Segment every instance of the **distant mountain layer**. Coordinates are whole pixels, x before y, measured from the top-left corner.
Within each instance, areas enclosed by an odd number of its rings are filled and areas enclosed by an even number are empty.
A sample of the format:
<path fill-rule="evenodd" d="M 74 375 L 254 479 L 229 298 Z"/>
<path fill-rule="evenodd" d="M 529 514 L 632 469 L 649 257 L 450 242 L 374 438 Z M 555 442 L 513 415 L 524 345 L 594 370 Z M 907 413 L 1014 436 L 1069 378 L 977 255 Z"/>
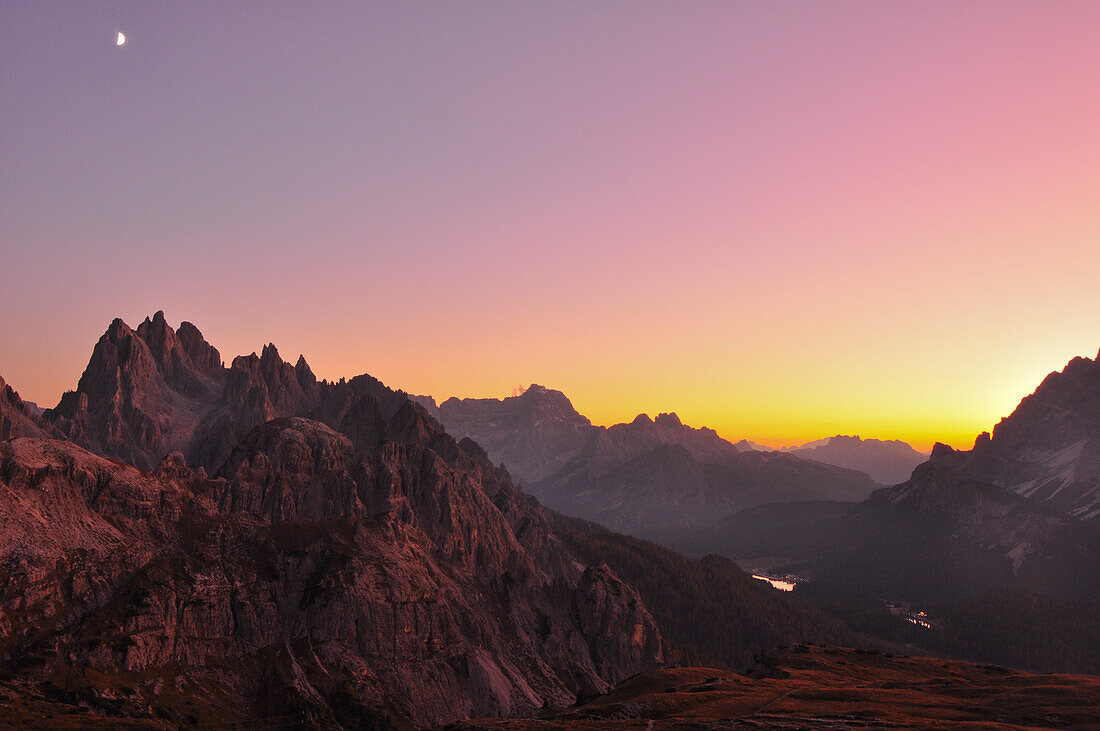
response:
<path fill-rule="evenodd" d="M 458 438 L 468 437 L 479 443 L 496 463 L 503 463 L 516 478 L 525 483 L 531 483 L 545 478 L 557 471 L 579 454 L 591 438 L 594 428 L 590 421 L 577 412 L 563 393 L 532 384 L 521 396 L 502 399 L 448 399 L 438 406 L 441 422 L 447 430 Z"/>
<path fill-rule="evenodd" d="M 642 413 L 632 422 L 606 427 L 593 426 L 561 392 L 533 384 L 523 395 L 501 399 L 449 399 L 438 406 L 444 427 L 457 437 L 468 437 L 480 443 L 495 462 L 503 463 L 535 496 L 554 509 L 636 535 L 649 536 L 670 528 L 706 527 L 743 508 L 760 503 L 796 500 L 862 500 L 878 485 L 864 473 L 786 454 L 743 450 L 718 436 L 712 429 L 687 427 L 675 414 L 659 414 L 655 420 Z"/>
<path fill-rule="evenodd" d="M 898 484 L 908 479 L 916 466 L 927 459 L 928 454 L 919 452 L 903 441 L 895 440 L 862 439 L 858 436 L 837 436 L 785 450 L 786 452 L 801 457 L 865 472 L 877 482 L 886 485 Z"/>
<path fill-rule="evenodd" d="M 1062 599 L 1100 602 L 1100 446 L 1100 363 L 1086 358 L 1073 358 L 1061 372 L 1051 373 L 991 434 L 982 434 L 971 451 L 957 451 L 939 443 L 905 483 L 877 491 L 858 505 L 846 507 L 833 503 L 806 503 L 791 506 L 775 505 L 744 511 L 711 529 L 677 537 L 674 544 L 691 552 L 713 551 L 736 557 L 785 556 L 814 579 L 883 597 L 951 601 L 1001 587 L 1012 587 Z"/>

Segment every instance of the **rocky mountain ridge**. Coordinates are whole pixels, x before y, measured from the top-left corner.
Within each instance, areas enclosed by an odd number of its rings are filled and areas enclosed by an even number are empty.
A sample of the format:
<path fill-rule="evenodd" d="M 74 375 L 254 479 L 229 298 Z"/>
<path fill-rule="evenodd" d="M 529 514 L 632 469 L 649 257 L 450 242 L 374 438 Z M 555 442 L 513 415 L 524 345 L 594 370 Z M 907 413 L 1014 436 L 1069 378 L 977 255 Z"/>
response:
<path fill-rule="evenodd" d="M 318 382 L 303 359 L 292 366 L 271 346 L 223 366 L 219 355 L 192 325 L 173 331 L 159 312 L 134 330 L 116 319 L 101 338 L 75 391 L 44 416 L 44 427 L 68 440 L 32 436 L 0 441 L 0 661 L 7 670 L 51 697 L 75 700 L 106 715 L 159 717 L 179 723 L 233 723 L 249 718 L 290 716 L 313 726 L 378 724 L 389 718 L 425 725 L 478 715 L 521 715 L 602 692 L 629 675 L 663 664 L 665 641 L 637 593 L 605 566 L 582 564 L 559 542 L 537 502 L 520 492 L 473 441 L 456 442 L 419 406 L 367 375 L 336 383 Z"/>
<path fill-rule="evenodd" d="M 1085 520 L 1100 518 L 1100 355 L 1095 359 L 1078 357 L 1071 360 L 1062 371 L 1049 374 L 1031 395 L 1024 398 L 1013 412 L 994 427 L 992 434 L 982 433 L 970 451 L 963 453 L 938 444 L 931 457 L 932 461 L 949 466 L 961 474 L 1000 486 L 1041 503 L 1057 511 Z"/>

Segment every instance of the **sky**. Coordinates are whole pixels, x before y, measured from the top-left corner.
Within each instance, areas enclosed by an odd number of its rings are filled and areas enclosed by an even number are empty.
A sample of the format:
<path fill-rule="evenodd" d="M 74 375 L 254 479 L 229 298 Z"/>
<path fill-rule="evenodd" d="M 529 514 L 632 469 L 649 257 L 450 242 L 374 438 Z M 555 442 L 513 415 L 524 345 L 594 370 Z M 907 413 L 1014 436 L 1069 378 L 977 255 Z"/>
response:
<path fill-rule="evenodd" d="M 154 311 L 195 323 L 228 360 L 273 341 L 288 360 L 303 352 L 320 378 L 371 373 L 392 387 L 435 396 L 504 396 L 532 382 L 563 390 L 594 423 L 629 421 L 636 413 L 677 412 L 685 422 L 778 447 L 839 433 L 967 447 L 1054 369 L 1100 348 L 1100 2 L 654 2 L 548 3 L 0 2 L 0 374 L 26 398 L 48 406 L 75 385 L 96 340 L 115 316 L 135 325 Z"/>

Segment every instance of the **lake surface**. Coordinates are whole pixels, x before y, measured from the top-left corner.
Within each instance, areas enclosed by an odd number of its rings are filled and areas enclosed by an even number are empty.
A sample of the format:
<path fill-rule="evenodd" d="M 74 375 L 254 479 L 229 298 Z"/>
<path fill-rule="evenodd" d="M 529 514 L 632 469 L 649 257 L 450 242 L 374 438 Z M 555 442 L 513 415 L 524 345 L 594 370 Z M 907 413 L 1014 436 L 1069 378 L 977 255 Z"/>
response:
<path fill-rule="evenodd" d="M 752 578 L 767 582 L 774 588 L 783 591 L 792 591 L 795 586 L 794 582 L 769 577 L 757 574 L 752 574 Z"/>

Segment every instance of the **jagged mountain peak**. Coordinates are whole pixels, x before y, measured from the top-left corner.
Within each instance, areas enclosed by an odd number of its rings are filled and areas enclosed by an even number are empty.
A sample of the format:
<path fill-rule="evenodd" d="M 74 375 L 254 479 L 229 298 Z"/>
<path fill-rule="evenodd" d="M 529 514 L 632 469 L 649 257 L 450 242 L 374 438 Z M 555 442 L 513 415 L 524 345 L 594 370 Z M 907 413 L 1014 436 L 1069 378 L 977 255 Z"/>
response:
<path fill-rule="evenodd" d="M 269 361 L 282 363 L 283 361 L 275 344 L 270 342 L 263 346 L 260 357 L 260 361 Z"/>
<path fill-rule="evenodd" d="M 116 317 L 111 322 L 104 334 L 107 338 L 116 339 L 125 334 L 132 334 L 133 331 L 130 327 L 122 318 Z"/>
<path fill-rule="evenodd" d="M 89 361 L 78 382 L 77 392 L 85 394 L 92 400 L 107 398 L 126 385 L 136 385 L 158 377 L 157 363 L 147 344 L 120 318 L 115 318 L 96 344 Z"/>
<path fill-rule="evenodd" d="M 147 318 L 137 327 L 136 334 L 149 348 L 161 373 L 168 384 L 181 393 L 191 396 L 201 395 L 210 390 L 211 386 L 206 379 L 217 379 L 221 377 L 220 354 L 204 340 L 196 327 L 189 328 L 186 342 L 168 323 L 162 311 L 157 311 L 151 318 Z"/>
<path fill-rule="evenodd" d="M 188 321 L 183 321 L 176 332 L 176 336 L 196 369 L 210 377 L 219 377 L 225 369 L 219 352 L 214 346 L 207 342 L 197 327 Z"/>
<path fill-rule="evenodd" d="M 151 316 L 146 316 L 146 317 L 142 324 L 149 325 L 155 325 L 158 327 L 166 327 L 167 325 L 166 319 L 163 310 L 158 310 Z"/>
<path fill-rule="evenodd" d="M 681 444 L 696 457 L 704 461 L 726 458 L 741 451 L 734 445 L 721 437 L 712 429 L 705 427 L 695 428 L 683 423 L 676 413 L 659 413 L 656 419 L 652 419 L 648 414 L 642 413 L 629 423 L 623 423 L 604 428 L 600 427 L 602 433 L 597 438 L 596 450 L 624 456 L 628 453 L 636 454 L 662 444 Z"/>
<path fill-rule="evenodd" d="M 571 401 L 564 392 L 537 384 L 533 384 L 517 397 L 510 397 L 503 400 L 508 401 L 512 398 L 516 399 L 517 404 L 527 404 L 531 408 L 547 413 L 560 415 L 564 418 L 580 417 Z"/>
<path fill-rule="evenodd" d="M 57 663 L 96 675 L 95 689 L 79 678 L 69 688 L 85 700 L 103 688 L 119 701 L 112 713 L 148 713 L 139 696 L 159 697 L 165 673 L 202 692 L 184 709 L 160 710 L 182 720 L 199 718 L 212 724 L 242 714 L 300 719 L 306 725 L 334 727 L 349 707 L 358 723 L 380 708 L 410 725 L 431 726 L 468 715 L 521 715 L 609 690 L 616 681 L 663 663 L 665 643 L 636 591 L 604 569 L 586 567 L 560 543 L 538 503 L 518 490 L 470 441 L 459 445 L 418 405 L 369 375 L 319 385 L 303 358 L 291 367 L 271 344 L 259 354 L 238 357 L 207 393 L 184 394 L 168 379 L 168 365 L 195 365 L 164 319 L 155 315 L 133 331 L 119 319 L 99 341 L 83 381 L 110 387 L 71 393 L 71 419 L 55 409 L 54 418 L 68 436 L 110 460 L 62 440 L 18 439 L 0 445 L 0 562 L 27 581 L 0 588 L 0 616 L 18 605 L 43 621 L 0 636 L 0 655 L 50 654 L 34 667 L 52 678 Z M 0 380 L 0 406 L 17 403 Z"/>
<path fill-rule="evenodd" d="M 220 394 L 224 373 L 217 353 L 193 326 L 186 329 L 186 341 L 180 339 L 165 319 L 161 310 L 147 318 L 134 331 L 120 318 L 115 318 L 97 342 L 75 391 L 66 392 L 57 406 L 42 413 L 45 423 L 85 447 L 150 470 L 167 453 L 187 442 L 208 404 Z"/>
<path fill-rule="evenodd" d="M 668 413 L 660 413 L 654 421 L 658 426 L 673 427 L 673 428 L 683 426 L 682 422 L 675 412 L 670 412 Z"/>
<path fill-rule="evenodd" d="M 930 453 L 929 460 L 934 462 L 948 460 L 959 452 L 945 443 L 936 442 L 933 447 Z M 988 435 L 988 431 L 982 433 Z"/>
<path fill-rule="evenodd" d="M 1100 516 L 1100 361 L 1075 356 L 1062 370 L 1048 374 L 1034 392 L 1022 399 L 1010 415 L 1000 420 L 991 433 L 983 432 L 976 440 L 973 449 L 953 456 L 941 449 L 932 454 L 935 459 L 950 459 L 967 475 L 1004 487 L 1045 504 L 1056 510 L 1087 520 Z"/>

